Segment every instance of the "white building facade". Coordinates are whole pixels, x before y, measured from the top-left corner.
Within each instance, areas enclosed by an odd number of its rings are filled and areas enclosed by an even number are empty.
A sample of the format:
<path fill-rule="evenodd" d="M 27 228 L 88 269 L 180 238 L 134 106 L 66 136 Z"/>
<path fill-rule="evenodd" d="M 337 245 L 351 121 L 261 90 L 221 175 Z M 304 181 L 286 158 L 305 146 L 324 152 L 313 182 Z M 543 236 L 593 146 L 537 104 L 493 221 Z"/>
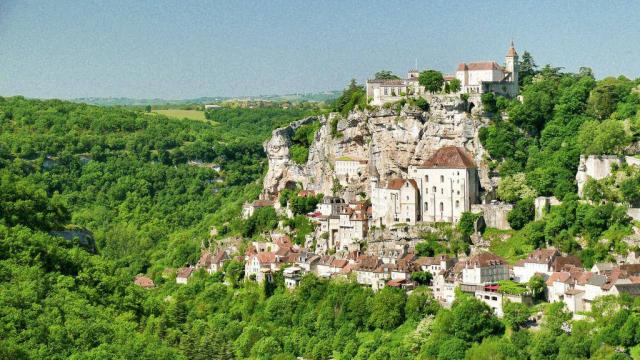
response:
<path fill-rule="evenodd" d="M 409 177 L 414 180 L 422 196 L 419 206 L 420 217 L 423 221 L 434 222 L 458 222 L 463 212 L 471 211 L 471 205 L 478 202 L 479 194 L 479 180 L 475 164 L 471 157 L 462 147 L 443 147 L 424 163 L 419 166 L 409 166 Z"/>

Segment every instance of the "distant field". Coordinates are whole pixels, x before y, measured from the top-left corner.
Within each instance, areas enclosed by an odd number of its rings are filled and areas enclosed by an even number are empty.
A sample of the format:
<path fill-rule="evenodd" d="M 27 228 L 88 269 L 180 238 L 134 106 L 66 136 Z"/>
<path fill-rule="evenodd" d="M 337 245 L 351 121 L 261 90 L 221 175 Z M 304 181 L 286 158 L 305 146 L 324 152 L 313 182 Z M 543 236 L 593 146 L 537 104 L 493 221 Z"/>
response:
<path fill-rule="evenodd" d="M 168 110 L 153 110 L 153 112 L 167 116 L 181 119 L 186 118 L 194 120 L 204 121 L 206 120 L 205 115 L 203 111 L 195 110 L 166 109 Z"/>

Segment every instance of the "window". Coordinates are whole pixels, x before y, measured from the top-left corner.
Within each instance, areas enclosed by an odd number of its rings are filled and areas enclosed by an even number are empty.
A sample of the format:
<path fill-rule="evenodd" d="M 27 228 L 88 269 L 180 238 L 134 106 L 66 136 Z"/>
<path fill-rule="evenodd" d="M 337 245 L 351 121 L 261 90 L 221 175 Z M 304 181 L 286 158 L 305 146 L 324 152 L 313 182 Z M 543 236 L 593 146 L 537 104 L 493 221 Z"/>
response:
<path fill-rule="evenodd" d="M 459 208 L 459 200 L 456 200 L 455 205 L 456 208 Z"/>
<path fill-rule="evenodd" d="M 388 95 L 388 88 L 385 87 L 384 90 L 384 95 Z"/>
<path fill-rule="evenodd" d="M 458 195 L 460 195 L 460 191 L 458 189 L 457 194 Z"/>
<path fill-rule="evenodd" d="M 437 190 L 435 186 L 433 186 L 432 190 L 435 194 L 437 191 Z"/>
<path fill-rule="evenodd" d="M 428 184 L 429 180 L 429 176 L 427 175 L 425 175 L 425 182 L 427 182 Z"/>
<path fill-rule="evenodd" d="M 428 211 L 428 202 L 426 202 L 424 203 L 425 207 L 425 211 Z"/>
<path fill-rule="evenodd" d="M 407 200 L 409 200 L 409 196 L 407 194 L 406 199 Z"/>
<path fill-rule="evenodd" d="M 441 188 L 441 194 L 443 194 L 443 190 L 445 189 Z"/>
<path fill-rule="evenodd" d="M 440 211 L 442 212 L 444 209 L 443 202 L 440 202 Z"/>
<path fill-rule="evenodd" d="M 441 183 L 444 183 L 444 175 L 441 175 L 440 177 Z"/>

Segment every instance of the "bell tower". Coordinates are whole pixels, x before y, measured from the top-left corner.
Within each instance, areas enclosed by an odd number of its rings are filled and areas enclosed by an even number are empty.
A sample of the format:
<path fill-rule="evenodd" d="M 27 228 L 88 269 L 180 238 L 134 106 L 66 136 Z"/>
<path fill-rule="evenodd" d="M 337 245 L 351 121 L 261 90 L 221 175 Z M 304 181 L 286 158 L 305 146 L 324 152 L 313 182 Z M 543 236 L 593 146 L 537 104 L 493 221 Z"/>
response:
<path fill-rule="evenodd" d="M 513 41 L 511 41 L 511 44 L 506 56 L 505 59 L 506 70 L 511 73 L 511 78 L 513 82 L 518 83 L 518 76 L 519 68 L 518 55 L 515 49 Z"/>

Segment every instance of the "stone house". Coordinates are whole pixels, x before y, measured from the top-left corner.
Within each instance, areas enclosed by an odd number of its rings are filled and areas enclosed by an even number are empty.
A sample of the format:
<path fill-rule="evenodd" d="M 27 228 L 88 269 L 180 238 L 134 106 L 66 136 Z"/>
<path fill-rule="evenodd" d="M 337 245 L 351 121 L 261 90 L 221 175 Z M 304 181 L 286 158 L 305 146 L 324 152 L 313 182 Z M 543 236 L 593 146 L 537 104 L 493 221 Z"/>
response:
<path fill-rule="evenodd" d="M 394 268 L 391 268 L 391 280 L 411 280 L 411 274 L 414 272 L 419 271 L 420 268 L 416 262 L 417 258 L 414 254 L 408 254 L 403 257 L 397 261 Z"/>
<path fill-rule="evenodd" d="M 372 221 L 374 225 L 381 226 L 394 226 L 392 225 L 403 223 L 412 225 L 421 220 L 419 212 L 420 208 L 420 196 L 418 187 L 415 180 L 398 178 L 390 180 L 385 184 L 381 186 L 378 182 L 377 176 L 371 176 Z"/>
<path fill-rule="evenodd" d="M 384 276 L 384 271 L 379 271 L 379 268 L 382 263 L 377 257 L 368 255 L 359 256 L 353 269 L 356 275 L 356 279 L 357 283 L 368 286 L 375 290 L 376 290 L 384 286 L 385 279 Z M 383 285 L 380 285 L 381 281 Z"/>
<path fill-rule="evenodd" d="M 320 277 L 325 277 L 327 278 L 332 276 L 335 274 L 340 273 L 343 268 L 348 264 L 348 260 L 344 259 L 338 259 L 333 256 L 323 256 L 317 264 L 316 270 L 316 274 Z"/>
<path fill-rule="evenodd" d="M 243 219 L 247 219 L 252 216 L 257 209 L 265 207 L 272 207 L 274 204 L 274 202 L 270 200 L 256 200 L 251 203 L 245 203 L 243 206 L 242 213 L 242 217 Z"/>
<path fill-rule="evenodd" d="M 425 221 L 432 222 L 458 222 L 463 212 L 471 210 L 471 205 L 478 202 L 479 194 L 479 180 L 475 164 L 470 154 L 464 149 L 460 147 L 447 146 L 439 149 L 421 165 L 409 167 L 409 176 L 417 185 L 421 201 L 419 208 L 419 217 Z"/>
<path fill-rule="evenodd" d="M 136 276 L 134 280 L 134 284 L 141 287 L 145 289 L 149 289 L 155 287 L 155 285 L 154 281 L 150 278 L 141 274 Z"/>
<path fill-rule="evenodd" d="M 462 283 L 468 285 L 482 285 L 495 283 L 501 280 L 509 280 L 509 267 L 507 262 L 497 255 L 487 252 L 481 252 L 464 261 L 464 266 L 462 270 Z"/>
<path fill-rule="evenodd" d="M 455 299 L 455 289 L 462 284 L 462 271 L 465 266 L 465 261 L 459 261 L 454 266 L 449 268 L 450 269 L 440 271 L 432 280 L 432 289 L 434 297 L 438 300 L 447 304 L 451 304 Z"/>
<path fill-rule="evenodd" d="M 550 275 L 553 271 L 553 265 L 555 260 L 560 254 L 556 249 L 550 248 L 545 249 L 537 249 L 531 253 L 527 258 L 519 261 L 513 266 L 513 269 L 515 280 L 522 283 L 526 283 L 532 277 L 537 273 Z"/>
<path fill-rule="evenodd" d="M 365 239 L 368 233 L 369 226 L 368 225 L 369 221 L 367 212 L 367 208 L 364 203 L 360 203 L 356 204 L 351 204 L 343 208 L 339 216 L 339 222 L 338 237 L 335 248 L 349 252 L 350 251 L 360 250 L 360 245 Z"/>
<path fill-rule="evenodd" d="M 259 252 L 257 253 L 253 253 L 249 255 L 245 264 L 245 278 L 252 279 L 260 283 L 268 279 L 271 274 L 279 269 L 279 264 L 276 260 L 276 256 L 274 252 Z"/>
<path fill-rule="evenodd" d="M 219 271 L 222 271 L 225 262 L 229 261 L 230 257 L 226 251 L 220 248 L 213 256 L 209 250 L 203 250 L 200 258 L 196 265 L 196 269 L 205 268 L 209 274 L 212 274 Z"/>
<path fill-rule="evenodd" d="M 430 272 L 433 279 L 441 272 L 450 269 L 456 263 L 457 259 L 451 258 L 446 254 L 444 255 L 440 255 L 433 257 L 420 257 L 415 260 L 416 264 L 419 268 L 419 271 Z"/>
<path fill-rule="evenodd" d="M 414 96 L 420 96 L 426 93 L 424 86 L 419 85 L 419 71 L 414 69 L 408 71 L 407 78 L 405 79 L 373 79 L 367 80 L 366 85 L 367 98 L 372 99 L 370 103 L 373 105 L 380 106 L 386 103 L 398 101 L 405 95 Z"/>
<path fill-rule="evenodd" d="M 301 251 L 299 255 L 298 261 L 296 262 L 296 266 L 300 268 L 305 274 L 311 272 L 313 273 L 317 273 L 317 267 L 320 260 L 322 256 L 309 252 L 305 251 Z"/>
<path fill-rule="evenodd" d="M 284 279 L 286 288 L 291 289 L 297 287 L 302 277 L 303 272 L 301 268 L 296 266 L 292 266 L 284 269 L 283 274 Z"/>
<path fill-rule="evenodd" d="M 189 266 L 178 269 L 176 277 L 176 283 L 179 284 L 187 284 L 188 282 L 188 278 L 192 275 L 195 270 L 196 269 L 192 266 Z"/>

